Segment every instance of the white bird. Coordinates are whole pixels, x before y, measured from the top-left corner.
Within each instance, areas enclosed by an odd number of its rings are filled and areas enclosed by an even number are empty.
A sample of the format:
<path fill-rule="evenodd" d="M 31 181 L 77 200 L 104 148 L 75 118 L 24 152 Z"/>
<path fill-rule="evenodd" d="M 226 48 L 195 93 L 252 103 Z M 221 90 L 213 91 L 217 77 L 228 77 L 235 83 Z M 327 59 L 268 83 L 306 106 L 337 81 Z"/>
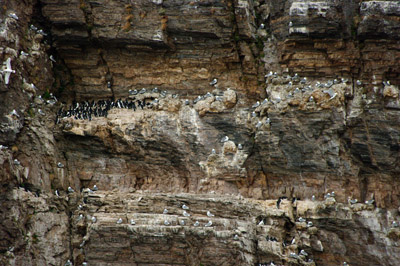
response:
<path fill-rule="evenodd" d="M 16 20 L 18 20 L 19 19 L 17 15 L 14 13 L 9 13 L 9 15 L 8 16 Z"/>
<path fill-rule="evenodd" d="M 307 227 L 312 227 L 313 225 L 313 224 L 310 220 L 307 224 Z"/>
<path fill-rule="evenodd" d="M 88 265 L 87 262 L 82 262 L 82 266 L 87 266 Z"/>
<path fill-rule="evenodd" d="M 96 184 L 95 184 L 92 189 L 92 191 L 98 191 L 98 188 Z"/>
<path fill-rule="evenodd" d="M 394 221 L 392 223 L 392 227 L 395 228 L 399 227 L 399 226 L 398 222 Z"/>
<path fill-rule="evenodd" d="M 190 217 L 190 214 L 185 211 L 183 211 L 183 216 L 188 217 Z"/>
<path fill-rule="evenodd" d="M 119 224 L 121 224 L 123 222 L 122 218 L 119 218 L 116 223 Z"/>
<path fill-rule="evenodd" d="M 3 69 L 0 71 L 5 74 L 4 75 L 5 83 L 6 85 L 9 84 L 9 80 L 11 73 L 15 73 L 15 70 L 12 69 L 11 64 L 11 58 L 8 58 L 5 62 L 5 68 L 3 65 Z"/>
<path fill-rule="evenodd" d="M 242 144 L 238 144 L 238 149 L 241 150 L 243 149 L 243 145 Z"/>
<path fill-rule="evenodd" d="M 13 163 L 15 164 L 13 165 L 20 165 L 20 164 L 19 160 L 15 159 L 14 159 Z"/>
<path fill-rule="evenodd" d="M 239 240 L 239 237 L 236 233 L 234 236 L 234 240 Z"/>
<path fill-rule="evenodd" d="M 348 266 L 349 264 L 347 262 L 343 262 L 343 266 Z"/>
<path fill-rule="evenodd" d="M 260 23 L 260 29 L 264 29 L 265 27 L 266 26 L 262 23 L 261 25 Z"/>
<path fill-rule="evenodd" d="M 182 209 L 187 210 L 189 210 L 189 207 L 187 205 L 183 204 L 182 207 Z"/>
<path fill-rule="evenodd" d="M 256 123 L 256 128 L 260 128 L 262 126 L 262 122 L 260 121 L 258 121 L 257 125 Z"/>
<path fill-rule="evenodd" d="M 308 253 L 304 250 L 302 249 L 299 254 L 304 256 L 308 256 Z"/>
<path fill-rule="evenodd" d="M 132 219 L 131 218 L 130 223 L 131 225 L 135 225 L 137 223 Z"/>
<path fill-rule="evenodd" d="M 65 166 L 60 162 L 58 162 L 57 165 L 58 168 L 62 168 Z"/>
<path fill-rule="evenodd" d="M 85 244 L 85 241 L 84 239 L 80 245 L 80 249 L 81 247 L 82 249 Z"/>
<path fill-rule="evenodd" d="M 292 252 L 293 253 L 290 253 L 289 257 L 291 258 L 298 259 L 299 257 L 297 254 Z"/>
<path fill-rule="evenodd" d="M 66 266 L 73 266 L 72 262 L 70 260 L 66 260 L 68 261 L 63 265 Z"/>
<path fill-rule="evenodd" d="M 49 59 L 54 62 L 56 62 L 56 61 L 53 56 L 54 55 L 50 55 Z"/>
<path fill-rule="evenodd" d="M 55 190 L 55 194 L 58 198 L 60 196 L 58 190 Z"/>
<path fill-rule="evenodd" d="M 212 149 L 211 154 L 216 154 L 216 150 L 214 149 Z"/>
<path fill-rule="evenodd" d="M 330 98 L 329 100 L 330 100 L 336 97 L 337 95 L 337 93 L 331 88 L 327 89 L 329 90 L 325 90 L 322 92 L 329 94 Z"/>
<path fill-rule="evenodd" d="M 205 227 L 211 227 L 212 225 L 212 221 L 210 220 L 209 219 L 208 223 L 205 224 Z"/>
<path fill-rule="evenodd" d="M 30 27 L 31 30 L 37 31 L 39 29 L 37 27 L 31 24 Z"/>
<path fill-rule="evenodd" d="M 168 214 L 168 210 L 166 208 L 163 210 L 163 214 Z"/>
<path fill-rule="evenodd" d="M 167 220 L 164 220 L 164 224 L 165 226 L 169 226 L 170 224 L 171 223 Z"/>
<path fill-rule="evenodd" d="M 313 194 L 311 200 L 314 201 L 316 200 L 315 194 L 314 196 Z"/>
<path fill-rule="evenodd" d="M 41 29 L 37 31 L 37 33 L 43 35 L 43 36 L 47 36 L 47 33 L 46 33 Z"/>
<path fill-rule="evenodd" d="M 95 216 L 91 216 L 93 217 L 91 219 L 92 223 L 96 223 L 97 219 Z"/>
<path fill-rule="evenodd" d="M 209 217 L 213 217 L 216 216 L 209 211 L 207 211 L 207 216 Z"/>
<path fill-rule="evenodd" d="M 374 199 L 369 200 L 365 201 L 365 204 L 370 205 L 374 204 Z"/>
<path fill-rule="evenodd" d="M 297 220 L 300 222 L 306 222 L 306 219 L 305 219 L 301 217 Z"/>
<path fill-rule="evenodd" d="M 83 214 L 80 214 L 77 219 L 77 222 L 83 219 L 83 217 L 84 219 Z"/>
<path fill-rule="evenodd" d="M 268 124 L 270 124 L 270 118 L 269 117 L 267 118 L 265 123 Z"/>
<path fill-rule="evenodd" d="M 70 193 L 74 193 L 75 192 L 73 188 L 69 186 L 68 189 L 69 194 Z"/>
<path fill-rule="evenodd" d="M 23 51 L 22 50 L 20 54 L 23 56 L 29 56 L 29 54 Z"/>
<path fill-rule="evenodd" d="M 180 220 L 179 223 L 182 227 L 183 226 L 185 225 L 185 221 L 184 220 Z"/>
<path fill-rule="evenodd" d="M 315 97 L 311 96 L 310 95 L 309 102 L 314 102 L 314 98 Z"/>
<path fill-rule="evenodd" d="M 199 221 L 196 221 L 194 224 L 195 228 L 196 227 L 200 225 Z"/>
<path fill-rule="evenodd" d="M 210 83 L 211 86 L 213 86 L 217 84 L 218 81 L 215 77 Z"/>
<path fill-rule="evenodd" d="M 355 204 L 359 201 L 357 199 L 353 199 L 350 197 L 348 197 L 348 203 L 351 205 Z"/>
<path fill-rule="evenodd" d="M 258 100 L 256 103 L 252 105 L 252 108 L 258 108 L 256 107 L 260 106 L 260 102 Z"/>
<path fill-rule="evenodd" d="M 39 107 L 38 112 L 39 114 L 44 116 L 45 114 L 45 112 L 41 109 Z"/>
<path fill-rule="evenodd" d="M 223 143 L 229 141 L 229 137 L 227 136 L 226 136 L 222 138 L 221 141 Z"/>
<path fill-rule="evenodd" d="M 289 27 L 292 27 L 293 26 L 293 22 L 291 20 L 289 23 Z"/>
<path fill-rule="evenodd" d="M 363 83 L 359 80 L 357 80 L 356 83 L 357 86 L 361 86 L 362 84 Z"/>
<path fill-rule="evenodd" d="M 262 225 L 264 225 L 264 221 L 262 220 L 257 224 L 261 226 Z"/>

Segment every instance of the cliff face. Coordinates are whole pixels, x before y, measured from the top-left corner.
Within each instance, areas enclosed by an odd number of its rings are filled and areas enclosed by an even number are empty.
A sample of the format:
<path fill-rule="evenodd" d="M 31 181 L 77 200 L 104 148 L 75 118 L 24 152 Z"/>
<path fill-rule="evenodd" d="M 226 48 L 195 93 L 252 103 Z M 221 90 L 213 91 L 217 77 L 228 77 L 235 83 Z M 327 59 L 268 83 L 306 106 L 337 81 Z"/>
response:
<path fill-rule="evenodd" d="M 400 120 L 399 115 L 400 7 L 397 1 L 246 1 L 242 0 L 178 1 L 31 0 L 20 3 L 5 1 L 0 11 L 0 59 L 5 62 L 10 57 L 12 72 L 7 85 L 4 71 L 0 85 L 0 140 L 1 220 L 0 261 L 7 265 L 63 265 L 69 259 L 79 266 L 86 260 L 90 265 L 248 265 L 272 262 L 284 265 L 337 265 L 346 261 L 351 265 L 399 265 L 399 230 L 391 222 L 399 221 L 400 179 Z M 103 114 L 86 117 L 88 108 L 95 109 L 108 99 L 117 105 Z M 190 217 L 182 214 L 181 204 L 190 205 Z M 96 184 L 101 191 L 90 193 L 81 191 Z M 289 197 L 277 209 L 276 200 L 281 196 Z M 71 106 L 82 111 L 71 115 Z M 349 198 L 359 200 L 356 204 L 347 203 Z M 139 101 L 148 103 L 143 109 L 138 106 Z M 309 254 L 297 256 L 302 248 Z M 307 222 L 298 222 L 299 217 L 307 218 Z M 67 193 L 69 185 L 77 191 Z M 216 215 L 208 218 L 207 209 Z M 169 214 L 161 214 L 166 207 Z"/>

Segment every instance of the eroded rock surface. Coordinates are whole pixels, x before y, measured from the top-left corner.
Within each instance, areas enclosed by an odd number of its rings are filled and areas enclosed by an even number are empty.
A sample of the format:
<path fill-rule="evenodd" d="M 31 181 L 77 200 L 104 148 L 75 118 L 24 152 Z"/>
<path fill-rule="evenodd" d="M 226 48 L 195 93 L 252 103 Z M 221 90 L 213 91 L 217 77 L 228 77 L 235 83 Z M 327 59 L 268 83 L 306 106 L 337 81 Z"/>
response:
<path fill-rule="evenodd" d="M 76 265 L 172 265 L 255 265 L 273 262 L 277 265 L 341 265 L 345 261 L 352 265 L 399 265 L 400 135 L 399 63 L 400 59 L 400 7 L 397 1 L 341 1 L 199 0 L 192 1 L 158 0 L 151 1 L 45 0 L 16 1 L 5 0 L 0 10 L 0 61 L 12 60 L 9 84 L 5 83 L 6 64 L 1 65 L 0 92 L 0 178 L 1 182 L 0 265 L 63 265 L 69 260 Z M 86 116 L 92 105 L 100 100 L 115 102 L 119 99 L 147 102 L 142 108 L 131 109 L 115 105 L 106 114 Z M 101 190 L 96 192 L 89 190 L 95 185 Z M 190 206 L 184 215 L 182 204 Z"/>

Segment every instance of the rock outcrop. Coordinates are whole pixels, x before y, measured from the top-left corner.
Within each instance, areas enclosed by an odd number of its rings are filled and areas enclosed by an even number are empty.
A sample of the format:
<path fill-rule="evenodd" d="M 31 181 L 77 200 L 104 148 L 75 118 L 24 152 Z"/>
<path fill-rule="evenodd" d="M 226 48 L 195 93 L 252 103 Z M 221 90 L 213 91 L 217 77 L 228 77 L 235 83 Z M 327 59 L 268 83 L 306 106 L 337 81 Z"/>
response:
<path fill-rule="evenodd" d="M 63 265 L 69 260 L 76 265 L 178 265 L 265 265 L 273 261 L 276 265 L 341 265 L 345 261 L 351 265 L 400 265 L 399 249 L 400 151 L 399 89 L 400 81 L 400 6 L 397 1 L 339 1 L 201 0 L 187 1 L 167 0 L 111 1 L 89 0 L 29 0 L 20 2 L 5 0 L 0 10 L 0 61 L 11 61 L 11 70 L 3 63 L 0 77 L 0 178 L 1 182 L 0 265 Z M 101 191 L 91 191 L 95 184 Z M 189 207 L 184 215 L 183 204 Z"/>

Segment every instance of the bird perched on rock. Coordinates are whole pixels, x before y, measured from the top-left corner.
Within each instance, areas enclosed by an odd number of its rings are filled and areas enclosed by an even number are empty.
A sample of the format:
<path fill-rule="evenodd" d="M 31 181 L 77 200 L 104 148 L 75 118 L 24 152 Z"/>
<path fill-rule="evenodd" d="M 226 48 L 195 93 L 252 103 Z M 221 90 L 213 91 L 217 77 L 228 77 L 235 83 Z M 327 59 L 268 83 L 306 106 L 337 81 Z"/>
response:
<path fill-rule="evenodd" d="M 297 220 L 300 222 L 306 222 L 306 219 L 305 219 L 301 217 Z"/>
<path fill-rule="evenodd" d="M 15 14 L 17 13 L 9 13 L 8 15 L 9 17 L 14 19 L 17 20 L 20 18 Z"/>
<path fill-rule="evenodd" d="M 156 87 L 151 91 L 154 93 L 158 93 L 159 92 L 157 87 Z"/>
<path fill-rule="evenodd" d="M 235 240 L 239 240 L 239 237 L 236 233 L 233 238 Z"/>
<path fill-rule="evenodd" d="M 355 204 L 359 201 L 357 199 L 353 199 L 350 197 L 348 197 L 348 203 L 351 205 Z"/>
<path fill-rule="evenodd" d="M 92 223 L 96 223 L 97 219 L 95 216 L 91 216 L 93 217 L 91 219 Z"/>
<path fill-rule="evenodd" d="M 359 80 L 357 80 L 356 83 L 357 86 L 361 86 L 362 84 L 363 83 Z"/>
<path fill-rule="evenodd" d="M 264 221 L 262 220 L 257 224 L 261 226 L 262 225 L 264 225 Z"/>
<path fill-rule="evenodd" d="M 209 211 L 207 211 L 207 216 L 209 217 L 213 217 L 216 216 Z"/>
<path fill-rule="evenodd" d="M 66 266 L 73 266 L 72 262 L 70 260 L 66 260 L 68 261 L 63 265 Z"/>
<path fill-rule="evenodd" d="M 15 164 L 13 165 L 20 165 L 20 163 L 18 159 L 14 159 L 13 163 Z"/>
<path fill-rule="evenodd" d="M 169 226 L 171 224 L 168 220 L 164 220 L 164 224 L 165 226 Z"/>
<path fill-rule="evenodd" d="M 188 217 L 190 217 L 190 214 L 185 211 L 183 211 L 183 216 Z"/>
<path fill-rule="evenodd" d="M 313 224 L 310 220 L 307 224 L 307 227 L 312 227 L 313 225 Z"/>
<path fill-rule="evenodd" d="M 98 191 L 98 188 L 96 184 L 95 184 L 92 189 L 92 191 Z"/>
<path fill-rule="evenodd" d="M 256 103 L 252 105 L 252 108 L 258 108 L 256 107 L 260 106 L 260 102 L 258 100 Z"/>
<path fill-rule="evenodd" d="M 73 188 L 69 186 L 68 189 L 68 193 L 74 193 L 75 192 Z"/>
<path fill-rule="evenodd" d="M 221 140 L 222 143 L 229 141 L 229 137 L 228 136 L 224 136 Z"/>
<path fill-rule="evenodd" d="M 217 84 L 218 81 L 215 77 L 210 83 L 211 86 L 213 86 Z"/>
<path fill-rule="evenodd" d="M 55 190 L 55 194 L 58 198 L 60 196 L 58 190 Z"/>
<path fill-rule="evenodd" d="M 55 60 L 53 55 L 50 55 L 49 59 L 53 62 L 56 62 L 56 60 Z"/>
<path fill-rule="evenodd" d="M 200 225 L 199 221 L 196 221 L 194 224 L 195 228 L 196 227 Z"/>
<path fill-rule="evenodd" d="M 299 259 L 299 256 L 295 253 L 291 252 L 289 256 L 291 258 L 295 259 Z"/>
<path fill-rule="evenodd" d="M 316 199 L 315 195 L 312 195 L 311 200 L 313 201 L 317 200 Z"/>
<path fill-rule="evenodd" d="M 77 217 L 77 222 L 78 222 L 84 218 L 83 214 L 79 214 L 78 219 Z"/>
<path fill-rule="evenodd" d="M 394 221 L 393 221 L 391 225 L 393 228 L 398 228 L 399 226 L 398 222 Z"/>
<path fill-rule="evenodd" d="M 168 214 L 168 210 L 166 208 L 163 210 L 163 214 Z"/>
<path fill-rule="evenodd" d="M 308 253 L 304 250 L 302 249 L 299 254 L 304 256 L 308 256 Z"/>
<path fill-rule="evenodd" d="M 211 154 L 216 154 L 216 150 L 214 149 L 212 149 Z"/>
<path fill-rule="evenodd" d="M 135 225 L 137 223 L 132 219 L 131 218 L 130 223 L 131 225 Z"/>
<path fill-rule="evenodd" d="M 243 145 L 239 143 L 238 145 L 238 149 L 241 150 L 243 149 Z"/>
<path fill-rule="evenodd" d="M 211 227 L 212 225 L 212 221 L 210 220 L 209 219 L 208 223 L 205 224 L 205 227 Z"/>
<path fill-rule="evenodd" d="M 183 204 L 182 207 L 182 209 L 187 210 L 189 210 L 189 207 L 187 205 Z"/>
<path fill-rule="evenodd" d="M 60 162 L 58 162 L 57 165 L 58 168 L 64 168 L 64 165 Z"/>
<path fill-rule="evenodd" d="M 185 221 L 184 220 L 180 220 L 179 223 L 182 227 L 183 226 L 185 225 Z"/>
<path fill-rule="evenodd" d="M 123 221 L 122 218 L 119 218 L 116 223 L 118 224 L 122 224 Z"/>

